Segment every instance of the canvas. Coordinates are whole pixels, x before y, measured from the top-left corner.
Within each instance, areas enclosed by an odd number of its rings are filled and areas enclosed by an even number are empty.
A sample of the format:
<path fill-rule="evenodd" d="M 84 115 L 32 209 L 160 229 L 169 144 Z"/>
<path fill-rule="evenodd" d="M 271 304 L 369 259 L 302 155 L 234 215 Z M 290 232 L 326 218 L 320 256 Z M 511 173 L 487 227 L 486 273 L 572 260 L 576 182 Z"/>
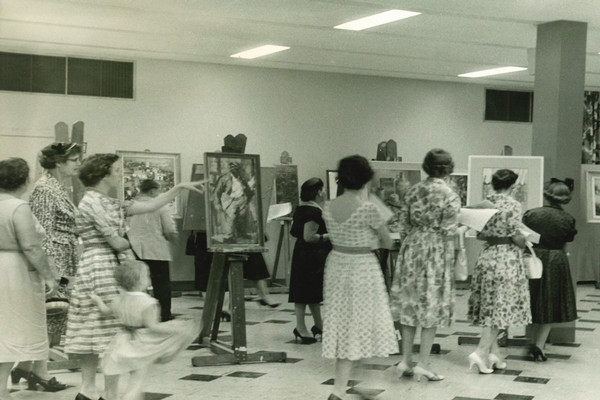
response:
<path fill-rule="evenodd" d="M 213 251 L 248 251 L 264 248 L 264 242 L 261 188 L 260 163 L 258 155 L 227 153 L 205 153 L 205 176 L 208 181 L 206 185 L 206 197 L 207 243 L 208 248 Z"/>
<path fill-rule="evenodd" d="M 588 223 L 600 223 L 600 165 L 582 165 L 582 180 L 585 184 L 586 211 Z"/>

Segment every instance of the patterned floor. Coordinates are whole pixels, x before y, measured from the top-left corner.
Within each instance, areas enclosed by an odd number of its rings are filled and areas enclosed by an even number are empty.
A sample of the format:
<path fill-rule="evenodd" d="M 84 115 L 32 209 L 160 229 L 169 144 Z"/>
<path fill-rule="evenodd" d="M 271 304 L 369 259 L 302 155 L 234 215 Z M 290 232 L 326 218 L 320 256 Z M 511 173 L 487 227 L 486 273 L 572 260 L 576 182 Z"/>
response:
<path fill-rule="evenodd" d="M 547 362 L 532 362 L 525 355 L 524 348 L 515 346 L 503 348 L 509 368 L 490 375 L 480 375 L 474 370 L 469 370 L 466 356 L 474 350 L 471 338 L 476 338 L 480 331 L 465 320 L 468 290 L 458 290 L 456 321 L 452 328 L 438 330 L 436 342 L 442 350 L 431 359 L 435 371 L 447 377 L 441 382 L 419 382 L 410 378 L 395 378 L 393 365 L 402 359 L 400 355 L 366 361 L 353 371 L 352 380 L 348 382 L 348 399 L 359 399 L 353 388 L 367 389 L 380 400 L 392 399 L 481 400 L 554 400 L 562 399 L 577 400 L 600 399 L 596 383 L 600 362 L 600 337 L 596 328 L 600 326 L 600 291 L 588 283 L 577 287 L 579 315 L 580 319 L 577 323 L 575 343 L 553 344 L 546 349 L 549 358 Z M 292 304 L 287 304 L 287 295 L 280 294 L 272 296 L 283 304 L 276 309 L 261 306 L 252 300 L 246 303 L 248 349 L 250 353 L 260 351 L 287 352 L 286 363 L 268 363 L 196 367 L 191 364 L 192 357 L 213 355 L 209 350 L 193 344 L 170 364 L 155 366 L 146 382 L 146 400 L 222 399 L 269 400 L 287 399 L 291 400 L 326 399 L 333 383 L 333 362 L 320 358 L 320 343 L 302 345 L 294 341 L 292 331 L 295 326 L 295 318 Z M 61 370 L 54 372 L 59 380 L 72 386 L 60 392 L 50 393 L 29 391 L 24 381 L 12 387 L 14 399 L 73 400 L 77 393 L 79 373 Z M 203 300 L 195 293 L 184 293 L 182 297 L 173 299 L 173 311 L 178 314 L 177 318 L 188 318 L 202 311 Z M 221 323 L 220 340 L 231 340 L 230 323 Z M 524 329 L 511 330 L 511 338 L 524 335 Z M 308 315 L 306 324 L 311 327 L 312 320 Z M 102 386 L 102 377 L 98 375 L 98 386 Z"/>

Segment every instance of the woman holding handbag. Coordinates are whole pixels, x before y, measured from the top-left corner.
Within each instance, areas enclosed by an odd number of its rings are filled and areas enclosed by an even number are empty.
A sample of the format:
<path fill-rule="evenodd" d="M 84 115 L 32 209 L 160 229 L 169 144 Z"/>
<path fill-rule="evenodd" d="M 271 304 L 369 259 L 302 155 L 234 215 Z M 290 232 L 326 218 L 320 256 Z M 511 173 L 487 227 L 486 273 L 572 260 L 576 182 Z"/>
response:
<path fill-rule="evenodd" d="M 560 180 L 553 178 L 544 184 L 544 206 L 529 210 L 523 215 L 523 223 L 531 229 L 540 234 L 540 242 L 534 246 L 537 256 L 541 259 L 543 266 L 542 279 L 530 279 L 529 284 L 531 303 L 531 309 L 534 331 L 534 342 L 530 348 L 529 353 L 535 361 L 546 361 L 547 359 L 543 349 L 553 324 L 573 321 L 577 319 L 577 313 L 574 288 L 569 267 L 569 262 L 565 248 L 566 242 L 572 242 L 577 232 L 575 228 L 575 219 L 569 214 L 563 210 L 562 206 L 570 202 L 573 185 L 573 179 Z"/>

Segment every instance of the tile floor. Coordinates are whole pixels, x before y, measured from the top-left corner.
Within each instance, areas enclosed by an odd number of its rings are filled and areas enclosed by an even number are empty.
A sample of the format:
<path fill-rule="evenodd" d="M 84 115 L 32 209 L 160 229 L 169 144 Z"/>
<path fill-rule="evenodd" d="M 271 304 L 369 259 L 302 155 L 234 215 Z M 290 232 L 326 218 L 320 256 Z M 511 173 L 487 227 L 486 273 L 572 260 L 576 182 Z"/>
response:
<path fill-rule="evenodd" d="M 562 399 L 577 400 L 600 399 L 600 386 L 597 381 L 600 368 L 600 291 L 588 284 L 578 286 L 577 290 L 580 319 L 577 323 L 576 344 L 552 345 L 545 349 L 550 359 L 546 362 L 533 362 L 524 357 L 524 348 L 510 347 L 502 349 L 508 357 L 508 369 L 491 375 L 480 375 L 474 370 L 468 370 L 466 356 L 475 349 L 471 344 L 458 345 L 458 337 L 477 336 L 478 328 L 470 326 L 465 319 L 468 290 L 457 290 L 457 322 L 450 328 L 439 330 L 436 341 L 441 347 L 440 355 L 432 355 L 432 363 L 437 372 L 447 377 L 441 382 L 419 382 L 409 378 L 397 379 L 391 367 L 402 358 L 398 354 L 388 358 L 367 360 L 354 372 L 350 385 L 374 390 L 380 400 L 398 399 L 475 400 L 489 399 L 500 400 L 557 400 Z M 145 399 L 150 400 L 220 399 L 271 400 L 287 399 L 291 400 L 326 399 L 331 390 L 333 378 L 333 362 L 320 357 L 320 343 L 304 345 L 294 343 L 292 331 L 295 326 L 293 307 L 285 294 L 277 294 L 273 297 L 283 303 L 277 310 L 259 306 L 256 302 L 246 302 L 248 352 L 263 351 L 287 352 L 287 362 L 203 367 L 193 367 L 191 357 L 211 354 L 209 350 L 192 345 L 169 364 L 155 366 L 147 380 Z M 27 391 L 25 382 L 12 386 L 14 399 L 74 400 L 80 375 L 76 372 L 54 371 L 58 379 L 73 386 L 56 393 Z M 173 300 L 173 312 L 179 314 L 178 318 L 188 318 L 201 311 L 203 300 L 191 292 Z M 222 323 L 220 337 L 224 339 L 231 335 L 229 323 Z M 522 329 L 511 331 L 511 336 L 525 333 Z M 349 399 L 358 399 L 358 395 L 348 395 Z M 103 384 L 100 375 L 97 384 Z"/>

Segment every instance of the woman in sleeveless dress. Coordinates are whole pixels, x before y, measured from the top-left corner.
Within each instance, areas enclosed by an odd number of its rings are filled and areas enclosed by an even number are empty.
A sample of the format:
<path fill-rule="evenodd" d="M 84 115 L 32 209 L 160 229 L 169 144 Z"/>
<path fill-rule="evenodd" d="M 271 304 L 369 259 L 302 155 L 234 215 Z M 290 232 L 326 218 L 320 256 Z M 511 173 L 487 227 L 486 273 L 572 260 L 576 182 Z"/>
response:
<path fill-rule="evenodd" d="M 333 248 L 326 260 L 324 280 L 324 296 L 322 354 L 325 358 L 336 359 L 334 389 L 328 400 L 337 400 L 345 398 L 346 385 L 355 361 L 372 357 L 385 357 L 398 352 L 398 343 L 396 338 L 384 279 L 379 262 L 371 250 L 379 248 L 391 248 L 392 244 L 387 228 L 377 205 L 368 200 L 366 185 L 372 178 L 373 172 L 367 160 L 363 157 L 356 155 L 342 159 L 338 166 L 338 184 L 344 188 L 343 194 L 325 205 L 323 215 Z M 353 388 L 365 398 L 370 398 L 357 387 Z"/>

